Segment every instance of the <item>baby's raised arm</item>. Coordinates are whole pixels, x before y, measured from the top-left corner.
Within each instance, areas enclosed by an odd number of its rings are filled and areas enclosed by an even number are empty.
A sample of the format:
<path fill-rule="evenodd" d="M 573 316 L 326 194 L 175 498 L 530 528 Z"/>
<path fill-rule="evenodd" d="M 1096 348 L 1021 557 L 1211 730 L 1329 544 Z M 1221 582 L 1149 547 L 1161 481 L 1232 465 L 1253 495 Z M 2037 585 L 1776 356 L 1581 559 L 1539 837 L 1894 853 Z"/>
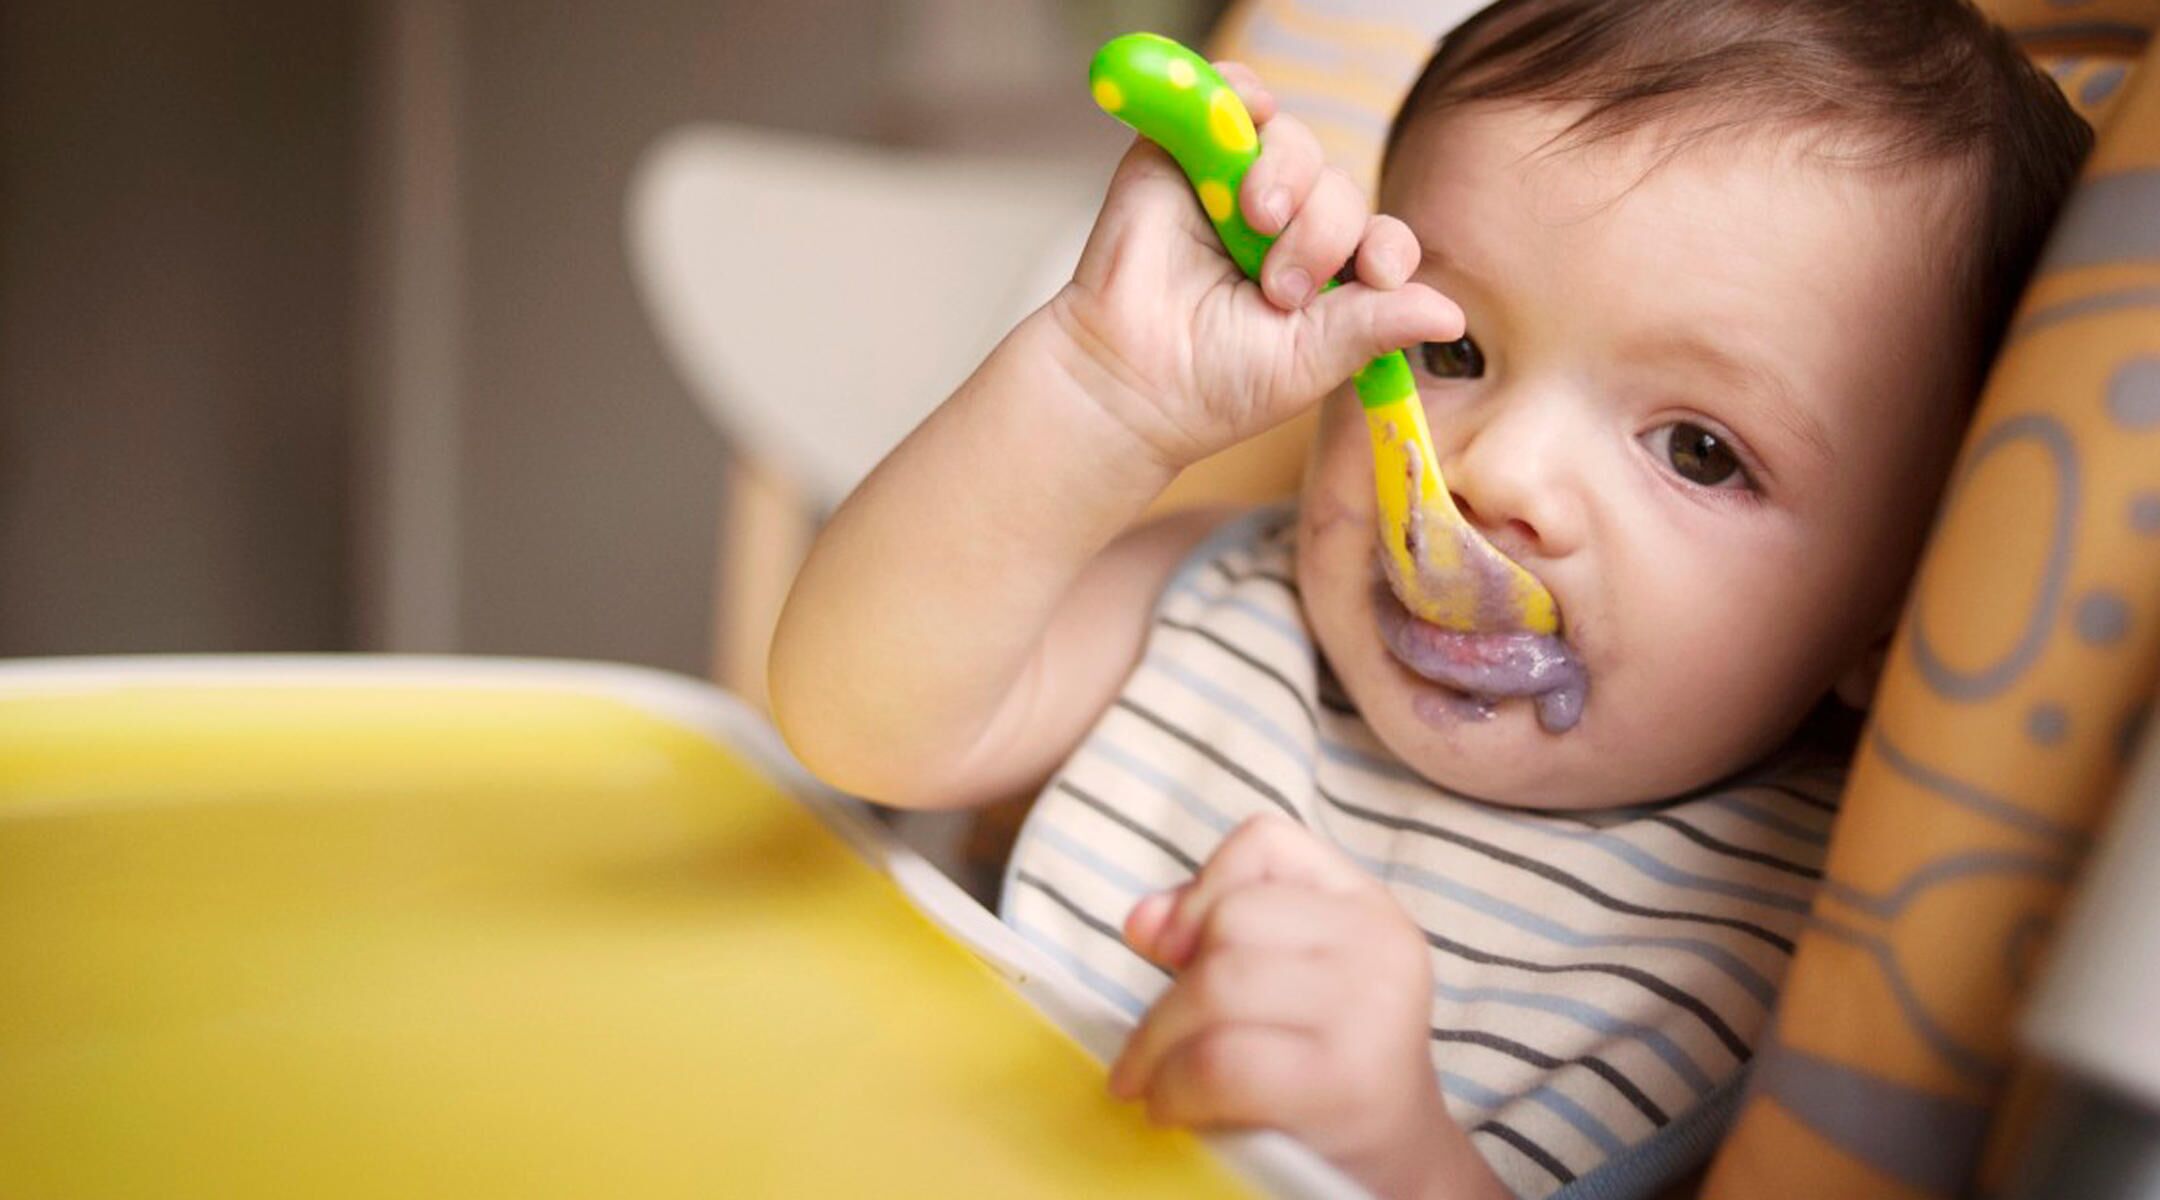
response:
<path fill-rule="evenodd" d="M 1092 396 L 1102 385 L 1052 322 L 1037 314 L 1014 331 L 979 369 L 856 490 L 817 540 L 790 594 L 772 647 L 770 689 L 776 722 L 801 761 L 834 786 L 894 805 L 958 807 L 1018 791 L 1055 764 L 1057 742 L 1084 731 L 1090 699 L 1106 699 L 1137 646 L 1148 605 L 1146 582 L 1195 537 L 1189 519 L 1107 546 L 1166 484 L 1175 468 L 1146 452 Z"/>
<path fill-rule="evenodd" d="M 1315 402 L 1374 355 L 1425 340 L 1452 340 L 1462 333 L 1461 311 L 1433 290 L 1406 282 L 1418 263 L 1417 241 L 1398 220 L 1368 216 L 1365 197 L 1347 175 L 1323 166 L 1311 132 L 1274 108 L 1248 71 L 1225 69 L 1259 124 L 1262 149 L 1237 198 L 1254 229 L 1279 235 L 1256 288 L 1223 253 L 1175 162 L 1142 140 L 1121 161 L 1071 284 L 1014 329 L 973 375 L 856 489 L 815 543 L 785 607 L 772 649 L 770 689 L 776 722 L 799 759 L 832 785 L 891 805 L 955 807 L 1014 793 L 1045 779 L 1109 702 L 1140 651 L 1154 595 L 1213 518 L 1189 513 L 1123 533 L 1184 465 L 1275 425 Z M 1355 256 L 1358 281 L 1317 296 L 1319 285 Z"/>

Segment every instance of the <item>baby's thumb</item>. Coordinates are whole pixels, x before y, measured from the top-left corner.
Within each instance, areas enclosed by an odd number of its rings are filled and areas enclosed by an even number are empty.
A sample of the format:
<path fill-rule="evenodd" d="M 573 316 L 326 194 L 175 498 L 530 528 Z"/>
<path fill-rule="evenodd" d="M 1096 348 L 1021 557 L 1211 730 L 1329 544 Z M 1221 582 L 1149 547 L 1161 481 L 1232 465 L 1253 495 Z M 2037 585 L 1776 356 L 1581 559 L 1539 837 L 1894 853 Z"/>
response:
<path fill-rule="evenodd" d="M 1169 153 L 1145 137 L 1136 137 L 1111 176 L 1102 210 L 1103 217 L 1139 217 L 1144 213 L 1147 219 L 1175 221 L 1203 232 L 1208 238 L 1215 236 L 1185 175 Z"/>
<path fill-rule="evenodd" d="M 1393 290 L 1380 290 L 1361 284 L 1345 285 L 1323 294 L 1304 310 L 1303 316 L 1314 324 L 1307 337 L 1299 339 L 1302 361 L 1296 365 L 1301 390 L 1315 395 L 1332 389 L 1378 356 L 1429 341 L 1454 341 L 1463 335 L 1466 321 L 1460 308 L 1443 294 L 1423 284 L 1410 283 Z"/>

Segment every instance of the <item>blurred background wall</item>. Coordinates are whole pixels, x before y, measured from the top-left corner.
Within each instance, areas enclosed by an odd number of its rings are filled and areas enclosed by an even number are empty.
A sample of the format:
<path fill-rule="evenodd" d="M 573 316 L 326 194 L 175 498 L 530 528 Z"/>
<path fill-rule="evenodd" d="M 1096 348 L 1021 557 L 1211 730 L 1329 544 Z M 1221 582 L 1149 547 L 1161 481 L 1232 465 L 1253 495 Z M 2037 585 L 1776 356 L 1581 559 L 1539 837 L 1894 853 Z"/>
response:
<path fill-rule="evenodd" d="M 624 191 L 637 157 L 664 131 L 690 121 L 734 121 L 888 144 L 1113 157 L 1120 141 L 1073 82 L 1100 37 L 1133 26 L 1189 35 L 1215 7 L 1204 0 L 613 0 L 319 0 L 315 3 L 10 0 L 0 7 L 0 655 L 144 651 L 396 649 L 563 655 L 706 669 L 724 449 L 662 357 L 624 265 Z"/>
<path fill-rule="evenodd" d="M 210 6 L 11 0 L 0 6 L 0 653 L 337 647 L 350 642 L 352 578 L 343 541 L 353 512 L 347 455 L 351 400 L 360 45 L 350 4 L 282 5 L 249 0 Z"/>

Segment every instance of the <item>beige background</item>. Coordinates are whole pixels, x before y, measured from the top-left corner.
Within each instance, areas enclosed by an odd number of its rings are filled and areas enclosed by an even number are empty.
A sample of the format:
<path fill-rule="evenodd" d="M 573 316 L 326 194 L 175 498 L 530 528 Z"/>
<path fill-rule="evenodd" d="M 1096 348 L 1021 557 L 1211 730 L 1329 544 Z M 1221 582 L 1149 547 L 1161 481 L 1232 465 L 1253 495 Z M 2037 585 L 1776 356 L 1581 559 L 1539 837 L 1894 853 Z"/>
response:
<path fill-rule="evenodd" d="M 624 187 L 640 152 L 662 131 L 687 121 L 728 120 L 900 144 L 1112 155 L 1118 142 L 1067 83 L 1104 32 L 1141 25 L 1187 33 L 1206 3 L 910 0 L 617 0 L 399 0 L 291 5 L 252 0 L 183 4 L 10 0 L 0 7 L 0 655 L 135 651 L 401 649 L 563 655 L 705 670 L 723 448 L 664 361 L 626 273 L 621 228 Z"/>

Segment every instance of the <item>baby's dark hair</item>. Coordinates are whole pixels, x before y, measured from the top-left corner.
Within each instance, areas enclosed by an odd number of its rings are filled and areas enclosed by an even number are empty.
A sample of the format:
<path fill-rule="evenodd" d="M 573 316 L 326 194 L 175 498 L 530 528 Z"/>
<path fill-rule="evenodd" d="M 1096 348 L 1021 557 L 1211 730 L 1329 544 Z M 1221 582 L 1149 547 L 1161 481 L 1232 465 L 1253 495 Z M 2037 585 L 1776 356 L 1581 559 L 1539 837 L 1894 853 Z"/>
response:
<path fill-rule="evenodd" d="M 1835 133 L 1839 163 L 1869 168 L 1945 164 L 1966 174 L 1968 225 L 1957 243 L 1960 292 L 1967 300 L 1975 362 L 1991 358 L 2051 224 L 2092 143 L 2092 130 L 2006 33 L 1964 0 L 1500 0 L 1443 38 L 1388 131 L 1383 176 L 1409 126 L 1439 110 L 1480 101 L 1550 102 L 1585 106 L 1558 140 L 1562 145 L 1595 142 L 1654 125 L 1679 125 L 1685 142 L 1706 135 L 1801 129 Z"/>

